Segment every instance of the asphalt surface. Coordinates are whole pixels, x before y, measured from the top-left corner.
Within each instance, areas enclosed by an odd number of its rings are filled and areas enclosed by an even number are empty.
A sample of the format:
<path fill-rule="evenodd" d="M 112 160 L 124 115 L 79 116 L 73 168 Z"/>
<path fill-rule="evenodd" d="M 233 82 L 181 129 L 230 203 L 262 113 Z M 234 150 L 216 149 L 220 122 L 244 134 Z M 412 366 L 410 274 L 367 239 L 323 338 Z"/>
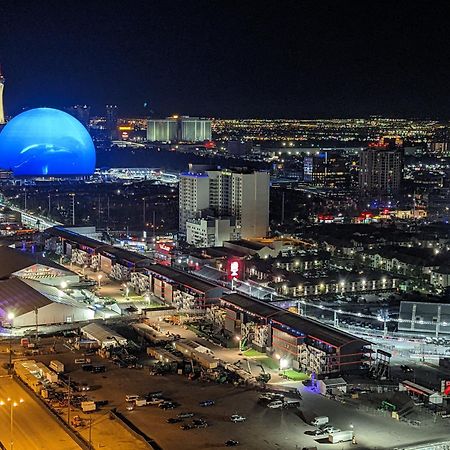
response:
<path fill-rule="evenodd" d="M 107 370 L 103 375 L 84 372 L 73 364 L 67 364 L 72 379 L 89 384 L 94 389 L 88 393 L 93 400 L 109 400 L 109 407 L 115 407 L 126 416 L 165 450 L 193 450 L 213 448 L 224 448 L 225 441 L 229 439 L 239 440 L 241 448 L 266 450 L 279 449 L 294 450 L 315 445 L 319 449 L 389 449 L 417 443 L 443 440 L 448 437 L 449 421 L 440 419 L 435 423 L 428 423 L 419 429 L 373 412 L 369 412 L 352 404 L 342 404 L 304 389 L 300 410 L 272 410 L 258 403 L 259 393 L 253 390 L 226 384 L 222 385 L 212 382 L 190 381 L 183 375 L 150 376 L 147 370 L 121 368 L 105 360 Z M 317 415 L 327 415 L 333 425 L 343 430 L 350 429 L 352 424 L 357 440 L 357 446 L 350 443 L 330 444 L 323 438 L 315 438 L 311 434 L 315 428 L 307 424 Z M 165 412 L 156 406 L 135 407 L 131 412 L 127 410 L 125 396 L 134 394 L 143 395 L 153 391 L 163 391 L 164 395 L 179 403 L 180 407 Z M 204 429 L 182 430 L 179 424 L 168 424 L 167 419 L 185 411 L 195 412 L 195 417 L 205 419 L 210 426 Z M 244 423 L 232 423 L 229 418 L 233 414 L 241 414 L 248 418 Z M 199 401 L 214 399 L 216 403 L 213 407 L 200 407 Z M 72 353 L 67 355 L 58 355 L 58 359 L 62 360 L 75 358 Z M 192 419 L 185 419 L 183 423 L 190 423 Z"/>
<path fill-rule="evenodd" d="M 7 398 L 17 401 L 23 398 L 24 402 L 14 408 L 13 436 L 14 450 L 35 450 L 39 449 L 52 450 L 79 450 L 80 448 L 48 412 L 26 391 L 16 382 L 5 376 L 0 378 L 0 399 L 6 402 Z M 10 407 L 8 403 L 0 408 L 0 440 L 8 449 L 11 441 L 10 424 Z"/>

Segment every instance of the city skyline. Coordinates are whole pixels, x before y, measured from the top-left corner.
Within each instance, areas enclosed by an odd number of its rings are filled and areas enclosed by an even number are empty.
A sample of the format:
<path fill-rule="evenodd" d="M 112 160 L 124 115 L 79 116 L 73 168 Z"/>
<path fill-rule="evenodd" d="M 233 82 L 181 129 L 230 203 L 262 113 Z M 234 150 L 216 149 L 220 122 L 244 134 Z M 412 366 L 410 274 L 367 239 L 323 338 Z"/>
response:
<path fill-rule="evenodd" d="M 75 5 L 52 4 L 48 9 L 39 4 L 13 3 L 3 2 L 0 8 L 2 25 L 5 32 L 0 43 L 0 60 L 8 83 L 5 89 L 6 113 L 14 115 L 24 107 L 45 106 L 63 107 L 73 104 L 92 104 L 94 112 L 103 110 L 105 104 L 119 104 L 122 115 L 149 115 L 152 111 L 161 116 L 176 113 L 214 117 L 364 117 L 375 114 L 396 117 L 450 117 L 450 86 L 447 77 L 449 63 L 445 57 L 448 41 L 445 21 L 447 6 L 440 2 L 433 7 L 391 4 L 388 15 L 382 5 L 371 5 L 362 10 L 352 1 L 340 6 L 287 3 L 262 7 L 253 2 L 209 5 L 201 2 L 176 2 L 169 5 L 132 3 L 126 9 L 118 2 L 109 2 L 107 9 L 96 1 L 82 9 Z"/>

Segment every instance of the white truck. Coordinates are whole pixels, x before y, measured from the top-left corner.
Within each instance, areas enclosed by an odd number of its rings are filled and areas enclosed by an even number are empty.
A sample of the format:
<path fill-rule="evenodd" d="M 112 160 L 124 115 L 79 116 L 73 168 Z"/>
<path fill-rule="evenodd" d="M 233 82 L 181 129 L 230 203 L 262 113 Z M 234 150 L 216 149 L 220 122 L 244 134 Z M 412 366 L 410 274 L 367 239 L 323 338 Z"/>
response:
<path fill-rule="evenodd" d="M 325 425 L 329 423 L 329 418 L 326 416 L 317 416 L 319 417 L 315 417 L 311 422 L 311 425 L 318 427 Z"/>
<path fill-rule="evenodd" d="M 273 409 L 282 408 L 284 403 L 280 400 L 276 400 L 267 404 L 267 407 Z"/>
<path fill-rule="evenodd" d="M 96 403 L 93 401 L 83 401 L 85 402 L 81 402 L 81 408 L 83 412 L 91 412 L 96 410 Z"/>
<path fill-rule="evenodd" d="M 354 435 L 352 430 L 347 430 L 349 431 L 341 431 L 334 433 L 329 434 L 328 438 L 329 442 L 334 443 L 339 443 L 348 441 L 352 441 Z"/>
<path fill-rule="evenodd" d="M 145 399 L 137 399 L 136 401 L 135 399 L 135 404 L 137 407 L 146 406 L 147 404 L 147 400 Z"/>
<path fill-rule="evenodd" d="M 49 365 L 50 369 L 51 369 L 57 373 L 63 373 L 64 371 L 64 364 L 61 362 L 57 360 L 52 360 Z"/>

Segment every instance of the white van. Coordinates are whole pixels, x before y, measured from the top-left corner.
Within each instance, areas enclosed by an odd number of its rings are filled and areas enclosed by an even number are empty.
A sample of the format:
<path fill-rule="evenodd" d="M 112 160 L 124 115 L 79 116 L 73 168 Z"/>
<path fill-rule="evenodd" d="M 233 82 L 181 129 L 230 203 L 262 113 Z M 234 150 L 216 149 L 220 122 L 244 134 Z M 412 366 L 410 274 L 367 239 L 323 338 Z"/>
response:
<path fill-rule="evenodd" d="M 139 399 L 139 395 L 126 395 L 125 401 L 130 402 L 135 401 Z"/>
<path fill-rule="evenodd" d="M 326 416 L 317 416 L 319 417 L 315 417 L 311 422 L 311 425 L 318 427 L 326 424 L 329 423 L 329 418 Z"/>
<path fill-rule="evenodd" d="M 273 401 L 268 404 L 267 407 L 272 409 L 281 408 L 283 406 L 283 402 L 280 400 L 275 400 L 277 401 Z"/>

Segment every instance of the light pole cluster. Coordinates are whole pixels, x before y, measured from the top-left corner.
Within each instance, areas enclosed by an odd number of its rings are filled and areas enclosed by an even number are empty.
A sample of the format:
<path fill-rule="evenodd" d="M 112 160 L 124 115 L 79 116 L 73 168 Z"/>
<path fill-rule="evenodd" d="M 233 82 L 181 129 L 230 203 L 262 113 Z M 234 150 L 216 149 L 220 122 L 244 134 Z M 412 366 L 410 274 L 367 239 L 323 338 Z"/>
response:
<path fill-rule="evenodd" d="M 10 398 L 8 398 L 6 402 L 4 401 L 0 401 L 0 407 L 6 406 L 9 405 L 10 409 L 10 450 L 13 450 L 14 446 L 14 433 L 13 435 L 14 429 L 14 409 L 25 401 L 22 399 L 16 401 Z"/>
<path fill-rule="evenodd" d="M 13 321 L 15 317 L 15 314 L 11 312 L 7 313 L 7 318 L 10 324 L 9 343 L 9 360 L 8 373 L 11 374 L 12 372 L 12 348 L 13 328 Z"/>

